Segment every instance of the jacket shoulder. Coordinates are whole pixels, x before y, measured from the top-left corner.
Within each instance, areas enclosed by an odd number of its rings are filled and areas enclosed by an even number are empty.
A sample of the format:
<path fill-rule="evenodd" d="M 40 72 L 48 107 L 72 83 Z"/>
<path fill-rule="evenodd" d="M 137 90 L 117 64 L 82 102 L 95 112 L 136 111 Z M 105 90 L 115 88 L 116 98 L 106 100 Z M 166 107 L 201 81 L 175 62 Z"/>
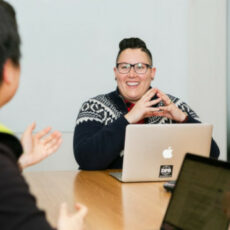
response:
<path fill-rule="evenodd" d="M 10 153 L 11 151 L 16 159 L 18 159 L 19 158 L 23 151 L 22 146 L 19 140 L 16 136 L 6 133 L 4 133 L 0 132 L 0 147 L 1 147 L 5 148 L 9 150 Z"/>

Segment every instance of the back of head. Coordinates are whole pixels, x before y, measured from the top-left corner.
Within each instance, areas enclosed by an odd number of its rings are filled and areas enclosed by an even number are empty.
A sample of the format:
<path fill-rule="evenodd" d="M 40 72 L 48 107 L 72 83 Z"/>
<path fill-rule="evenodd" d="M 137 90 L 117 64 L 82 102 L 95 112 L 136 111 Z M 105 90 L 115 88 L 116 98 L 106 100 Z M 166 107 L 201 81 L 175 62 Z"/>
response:
<path fill-rule="evenodd" d="M 126 38 L 120 41 L 119 46 L 119 51 L 117 57 L 116 62 L 118 61 L 119 57 L 122 52 L 123 51 L 127 49 L 140 49 L 147 54 L 151 62 L 152 65 L 152 57 L 151 53 L 148 49 L 144 41 L 138 38 L 130 37 L 132 38 Z"/>
<path fill-rule="evenodd" d="M 20 56 L 20 35 L 19 37 L 16 19 L 15 12 L 12 6 L 8 3 L 2 0 L 0 0 L 0 84 L 2 81 L 2 75 L 4 64 L 9 58 L 15 65 L 19 65 Z"/>

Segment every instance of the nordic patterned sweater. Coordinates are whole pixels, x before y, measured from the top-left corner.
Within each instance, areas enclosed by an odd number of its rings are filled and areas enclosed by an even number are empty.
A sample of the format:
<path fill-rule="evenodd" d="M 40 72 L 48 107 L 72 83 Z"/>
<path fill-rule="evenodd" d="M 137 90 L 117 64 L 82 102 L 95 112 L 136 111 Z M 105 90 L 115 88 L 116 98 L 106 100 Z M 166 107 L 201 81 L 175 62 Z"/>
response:
<path fill-rule="evenodd" d="M 75 158 L 81 169 L 88 170 L 98 170 L 116 168 L 122 168 L 123 158 L 122 154 L 124 147 L 125 134 L 126 126 L 129 124 L 124 115 L 128 112 L 126 104 L 124 101 L 117 88 L 117 90 L 107 94 L 97 96 L 83 103 L 77 118 L 73 142 Z M 178 98 L 168 95 L 171 101 L 177 105 L 180 109 L 188 114 L 188 118 L 186 123 L 200 123 L 199 118 L 195 112 L 185 103 Z M 146 124 L 160 124 L 177 123 L 174 121 L 165 117 L 159 117 L 154 116 L 144 120 Z M 210 156 L 217 159 L 219 155 L 219 149 L 214 140 L 212 140 Z M 162 102 L 155 106 L 163 106 Z"/>

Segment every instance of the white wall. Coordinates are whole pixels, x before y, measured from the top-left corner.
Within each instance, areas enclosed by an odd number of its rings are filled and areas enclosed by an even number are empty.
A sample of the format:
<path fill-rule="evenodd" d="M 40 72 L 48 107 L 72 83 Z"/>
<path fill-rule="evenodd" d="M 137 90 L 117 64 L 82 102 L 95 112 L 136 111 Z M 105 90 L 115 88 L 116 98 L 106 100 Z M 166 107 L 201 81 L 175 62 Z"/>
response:
<path fill-rule="evenodd" d="M 179 96 L 187 100 L 186 78 L 187 74 L 187 20 L 183 20 L 187 17 L 187 1 L 181 0 L 156 0 L 152 1 L 146 0 L 119 0 L 115 1 L 101 0 L 19 0 L 10 0 L 17 10 L 17 15 L 22 41 L 22 71 L 20 88 L 17 95 L 11 103 L 1 111 L 1 122 L 18 132 L 22 132 L 26 126 L 34 120 L 38 121 L 38 128 L 50 125 L 61 131 L 72 132 L 74 127 L 77 114 L 82 103 L 90 97 L 114 90 L 116 86 L 114 79 L 113 69 L 118 49 L 119 41 L 124 38 L 134 36 L 141 37 L 147 44 L 152 52 L 155 64 L 158 70 L 155 85 L 168 92 Z M 15 111 L 17 111 L 17 119 L 15 119 Z"/>
<path fill-rule="evenodd" d="M 118 49 L 118 42 L 125 37 L 136 36 L 142 38 L 147 44 L 152 52 L 157 72 L 156 79 L 152 85 L 183 99 L 200 115 L 203 120 L 214 124 L 214 134 L 222 152 L 221 158 L 225 157 L 225 150 L 226 140 L 224 127 L 226 118 L 224 114 L 225 108 L 225 91 L 221 89 L 225 80 L 225 67 L 222 63 L 225 59 L 224 42 L 225 31 L 222 24 L 225 13 L 223 6 L 224 0 L 155 0 L 131 1 L 83 0 L 73 1 L 55 0 L 49 1 L 41 0 L 37 1 L 11 0 L 17 11 L 18 19 L 23 42 L 22 50 L 23 54 L 22 65 L 21 87 L 15 99 L 0 113 L 1 121 L 20 134 L 26 125 L 34 120 L 38 121 L 38 129 L 50 124 L 56 129 L 63 131 L 63 146 L 55 155 L 36 166 L 30 168 L 30 170 L 68 170 L 77 168 L 72 151 L 72 139 L 76 116 L 82 102 L 90 97 L 113 90 L 116 86 L 112 70 Z M 203 30 L 210 27 L 209 21 L 212 17 L 216 17 L 214 24 L 218 32 L 213 32 L 211 38 L 209 29 L 203 34 Z M 219 71 L 217 81 L 208 79 L 208 87 L 206 79 L 214 69 Z M 212 106 L 217 102 L 220 113 L 218 120 Z M 203 53 L 203 39 L 207 47 L 204 51 L 214 50 L 214 52 Z M 213 61 L 218 53 L 217 67 L 213 67 Z M 215 90 L 218 81 L 219 88 Z M 217 49 L 221 45 L 221 50 Z M 206 17 L 210 19 L 205 21 Z"/>
<path fill-rule="evenodd" d="M 188 70 L 189 74 L 188 81 L 189 104 L 195 109 L 204 122 L 208 122 L 214 124 L 214 137 L 218 144 L 221 150 L 220 159 L 226 159 L 226 134 L 227 130 L 226 119 L 227 119 L 226 115 L 227 111 L 226 106 L 226 64 L 227 46 L 226 42 L 227 32 L 227 5 L 226 0 L 189 0 L 189 13 L 188 52 Z"/>

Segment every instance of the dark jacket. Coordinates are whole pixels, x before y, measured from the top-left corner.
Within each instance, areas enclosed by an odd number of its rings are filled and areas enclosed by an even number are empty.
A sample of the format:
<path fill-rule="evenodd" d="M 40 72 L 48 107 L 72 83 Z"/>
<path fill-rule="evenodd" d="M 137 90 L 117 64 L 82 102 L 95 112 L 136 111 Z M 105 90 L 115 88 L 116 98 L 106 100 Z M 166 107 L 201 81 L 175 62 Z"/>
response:
<path fill-rule="evenodd" d="M 22 147 L 18 139 L 14 136 L 10 134 L 0 132 L 0 230 L 49 230 L 53 229 L 46 220 L 44 212 L 39 210 L 36 206 L 36 201 L 34 197 L 30 194 L 28 185 L 22 175 L 17 164 L 18 157 L 22 154 Z"/>

